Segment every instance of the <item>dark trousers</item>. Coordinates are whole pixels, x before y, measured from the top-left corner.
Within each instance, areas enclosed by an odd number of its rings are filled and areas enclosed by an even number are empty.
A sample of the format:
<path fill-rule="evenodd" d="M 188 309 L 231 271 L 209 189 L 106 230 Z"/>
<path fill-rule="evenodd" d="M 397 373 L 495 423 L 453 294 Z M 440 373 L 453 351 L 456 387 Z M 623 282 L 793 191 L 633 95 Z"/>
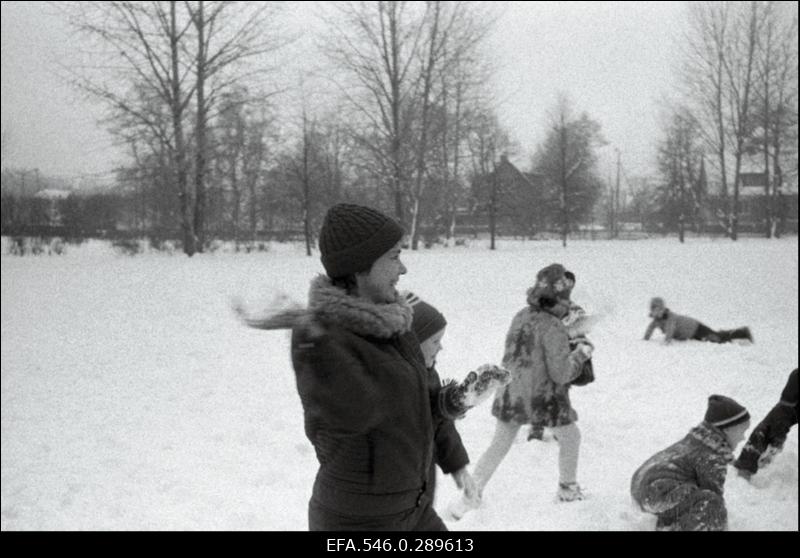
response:
<path fill-rule="evenodd" d="M 658 519 L 656 526 L 657 530 L 686 531 L 723 531 L 727 529 L 727 513 L 723 498 L 719 495 L 709 490 L 698 489 L 688 496 L 674 508 L 666 512 L 657 515 Z"/>
<path fill-rule="evenodd" d="M 430 497 L 425 493 L 416 506 L 399 513 L 388 515 L 378 515 L 368 516 L 352 514 L 345 514 L 330 509 L 316 501 L 313 497 L 309 503 L 309 531 L 449 531 L 433 508 Z"/>
<path fill-rule="evenodd" d="M 721 330 L 715 331 L 704 324 L 700 323 L 692 339 L 717 343 L 724 343 L 729 342 L 735 339 L 749 339 L 750 336 L 746 328 L 743 327 L 732 330 Z"/>

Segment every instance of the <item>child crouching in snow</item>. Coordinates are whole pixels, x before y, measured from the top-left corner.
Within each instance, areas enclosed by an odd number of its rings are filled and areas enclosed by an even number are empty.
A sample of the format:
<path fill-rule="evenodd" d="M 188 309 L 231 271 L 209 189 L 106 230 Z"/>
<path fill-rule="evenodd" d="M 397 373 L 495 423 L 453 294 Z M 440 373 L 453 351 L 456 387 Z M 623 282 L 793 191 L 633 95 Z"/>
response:
<path fill-rule="evenodd" d="M 717 343 L 725 343 L 737 339 L 747 340 L 753 342 L 751 331 L 747 326 L 731 330 L 713 330 L 701 322 L 693 318 L 675 313 L 665 306 L 664 300 L 658 296 L 651 299 L 649 317 L 653 318 L 644 335 L 644 340 L 649 340 L 656 327 L 665 333 L 664 343 L 668 344 L 673 340 L 692 340 L 707 341 Z"/>
<path fill-rule="evenodd" d="M 631 484 L 631 495 L 642 510 L 657 515 L 656 530 L 697 531 L 719 531 L 727 529 L 727 514 L 723 494 L 728 464 L 732 462 L 734 449 L 744 438 L 744 434 L 751 424 L 748 411 L 731 398 L 713 394 L 709 399 L 704 421 L 694 428 L 680 441 L 652 456 L 634 473 Z"/>

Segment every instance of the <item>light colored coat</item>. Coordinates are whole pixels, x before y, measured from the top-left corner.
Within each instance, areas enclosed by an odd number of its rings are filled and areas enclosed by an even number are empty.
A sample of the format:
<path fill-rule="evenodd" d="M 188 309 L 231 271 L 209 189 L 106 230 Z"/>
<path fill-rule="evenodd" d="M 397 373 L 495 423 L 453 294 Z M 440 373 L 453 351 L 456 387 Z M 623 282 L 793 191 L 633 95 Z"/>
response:
<path fill-rule="evenodd" d="M 559 318 L 534 306 L 528 306 L 517 313 L 513 319 L 506 338 L 503 366 L 512 373 L 512 382 L 496 394 L 491 413 L 501 421 L 550 427 L 567 425 L 577 420 L 577 414 L 571 406 L 569 398 L 569 383 L 580 375 L 583 363 L 588 359 L 580 349 L 571 351 L 567 329 Z"/>
<path fill-rule="evenodd" d="M 666 308 L 664 317 L 654 319 L 650 324 L 645 332 L 644 339 L 649 340 L 656 327 L 665 333 L 665 341 L 678 340 L 685 340 L 692 339 L 700 325 L 699 321 L 690 317 L 674 313 Z"/>

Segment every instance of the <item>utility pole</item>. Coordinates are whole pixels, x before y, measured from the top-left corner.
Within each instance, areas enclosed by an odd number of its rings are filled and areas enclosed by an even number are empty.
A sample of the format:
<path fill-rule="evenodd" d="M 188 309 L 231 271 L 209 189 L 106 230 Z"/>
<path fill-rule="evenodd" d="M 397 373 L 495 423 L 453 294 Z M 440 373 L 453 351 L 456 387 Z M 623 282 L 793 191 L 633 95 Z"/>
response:
<path fill-rule="evenodd" d="M 621 160 L 620 149 L 614 148 L 617 155 L 617 160 L 616 177 L 614 197 L 614 213 L 615 217 L 614 224 L 615 224 L 614 231 L 614 238 L 617 238 L 619 234 L 619 204 L 620 182 Z"/>

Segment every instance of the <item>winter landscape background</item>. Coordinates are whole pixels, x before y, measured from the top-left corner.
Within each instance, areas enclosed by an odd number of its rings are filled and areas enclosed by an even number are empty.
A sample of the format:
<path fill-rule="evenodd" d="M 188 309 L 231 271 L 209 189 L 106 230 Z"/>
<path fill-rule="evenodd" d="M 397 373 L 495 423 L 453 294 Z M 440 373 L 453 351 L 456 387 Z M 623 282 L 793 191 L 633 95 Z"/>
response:
<path fill-rule="evenodd" d="M 306 507 L 317 465 L 312 446 L 304 436 L 300 402 L 295 390 L 287 333 L 250 330 L 238 323 L 230 309 L 231 297 L 241 296 L 251 309 L 265 308 L 279 292 L 304 303 L 309 280 L 322 269 L 317 256 L 306 257 L 300 244 L 271 244 L 269 252 L 254 254 L 214 253 L 188 258 L 155 253 L 129 257 L 116 254 L 108 245 L 93 240 L 60 256 L 8 257 L 4 238 L 2 266 L 2 530 L 307 530 Z M 435 304 L 450 321 L 438 367 L 442 377 L 462 378 L 472 367 L 501 360 L 505 332 L 538 268 L 559 261 L 578 274 L 574 300 L 603 317 L 593 332 L 596 383 L 572 391 L 582 433 L 579 480 L 590 497 L 584 502 L 555 504 L 557 446 L 553 440 L 525 442 L 524 431 L 486 490 L 484 507 L 449 526 L 453 530 L 650 530 L 656 521 L 633 508 L 628 492 L 631 474 L 649 455 L 676 441 L 702 419 L 708 395 L 718 392 L 735 398 L 749 408 L 755 426 L 778 399 L 789 372 L 797 365 L 798 313 L 798 238 L 725 240 L 693 239 L 682 245 L 673 240 L 571 242 L 566 251 L 556 242 L 502 242 L 494 253 L 479 241 L 467 247 L 430 249 L 402 254 L 409 271 L 398 284 Z M 773 464 L 747 483 L 730 469 L 725 491 L 731 530 L 798 530 L 798 436 L 796 426 Z M 673 310 L 695 316 L 716 329 L 750 325 L 755 345 L 716 345 L 694 341 L 663 346 L 660 334 L 644 342 L 649 297 L 662 295 Z M 495 428 L 487 402 L 457 424 L 473 464 L 488 444 Z M 436 506 L 441 512 L 456 493 L 451 479 L 440 479 Z"/>

